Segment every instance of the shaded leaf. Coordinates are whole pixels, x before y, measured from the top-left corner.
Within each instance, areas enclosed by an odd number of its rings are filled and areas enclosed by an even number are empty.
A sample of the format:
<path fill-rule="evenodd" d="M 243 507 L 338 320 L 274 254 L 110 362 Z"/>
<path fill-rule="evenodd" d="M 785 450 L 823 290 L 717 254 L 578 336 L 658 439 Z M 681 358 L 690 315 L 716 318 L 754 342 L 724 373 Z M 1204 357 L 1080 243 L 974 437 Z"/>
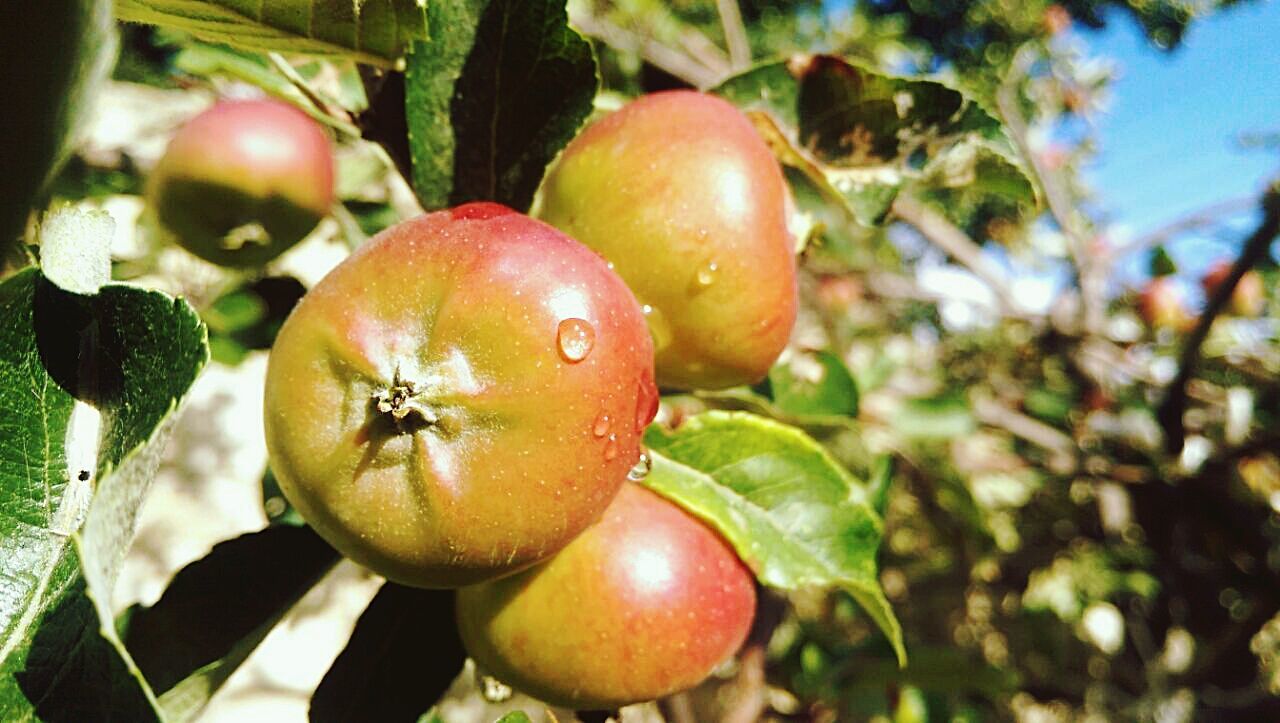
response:
<path fill-rule="evenodd" d="M 0 66 L 6 69 L 4 92 L 12 108 L 21 109 L 0 114 L 0 138 L 4 139 L 4 171 L 0 176 L 0 258 L 4 255 L 13 240 L 21 236 L 29 212 L 42 189 L 68 156 L 70 141 L 97 87 L 101 87 L 109 72 L 117 43 L 109 0 L 44 0 L 35 3 L 11 1 L 0 3 Z"/>
<path fill-rule="evenodd" d="M 874 224 L 882 222 L 898 192 L 906 185 L 954 184 L 946 187 L 984 183 L 987 191 L 1033 201 L 1036 190 L 1001 125 L 973 96 L 936 79 L 904 78 L 876 71 L 857 62 L 832 56 L 814 55 L 762 65 L 727 80 L 714 91 L 755 116 L 766 116 L 769 123 L 753 118 L 782 163 L 798 169 L 826 195 L 841 202 L 861 223 Z"/>
<path fill-rule="evenodd" d="M 257 86 L 273 96 L 294 105 L 317 121 L 349 135 L 358 135 L 358 131 L 348 122 L 334 117 L 326 109 L 319 107 L 300 89 L 260 54 L 221 45 L 193 42 L 184 46 L 172 61 L 175 67 L 188 74 L 204 77 L 223 75 Z"/>
<path fill-rule="evenodd" d="M 180 570 L 155 606 L 134 609 L 129 616 L 125 641 L 139 668 L 158 693 L 164 693 L 183 683 L 185 689 L 181 695 L 160 697 L 171 720 L 191 718 L 282 617 L 339 559 L 337 553 L 307 527 L 279 526 L 248 534 L 216 545 L 208 555 Z"/>
<path fill-rule="evenodd" d="M 369 64 L 393 68 L 411 42 L 428 39 L 426 3 L 419 0 L 269 0 L 115 0 L 116 16 L 123 20 L 177 28 L 203 40 L 257 50 L 344 56 Z"/>
<path fill-rule="evenodd" d="M 374 720 L 392 723 L 399 721 L 418 721 L 446 691 L 463 667 L 466 655 L 456 629 L 454 591 L 415 589 L 388 582 L 382 588 L 359 619 L 349 642 L 327 673 L 312 697 L 309 720 L 317 722 L 332 721 Z"/>
<path fill-rule="evenodd" d="M 427 211 L 475 200 L 493 200 L 526 211 L 548 164 L 588 117 L 598 84 L 595 61 L 589 44 L 568 26 L 564 3 L 553 0 L 436 0 L 429 5 L 432 26 L 449 29 L 430 43 L 418 43 L 408 61 L 405 84 L 413 185 Z"/>
<path fill-rule="evenodd" d="M 152 696 L 116 635 L 109 596 L 132 536 L 138 510 L 151 482 L 172 413 L 207 359 L 203 328 L 190 306 L 156 292 L 108 284 L 92 297 L 63 291 L 31 268 L 0 284 L 0 493 L 4 583 L 0 590 L 3 637 L 0 641 L 0 717 L 10 720 L 34 716 L 53 720 L 155 719 Z"/>
<path fill-rule="evenodd" d="M 753 415 L 712 411 L 691 418 L 674 431 L 651 426 L 644 437 L 653 454 L 653 468 L 643 483 L 682 505 L 720 531 L 765 585 L 790 590 L 833 586 L 847 591 L 882 629 L 902 663 L 906 663 L 901 629 L 877 579 L 876 557 L 882 534 L 882 521 L 872 507 L 865 486 L 832 459 L 822 447 L 797 429 Z"/>

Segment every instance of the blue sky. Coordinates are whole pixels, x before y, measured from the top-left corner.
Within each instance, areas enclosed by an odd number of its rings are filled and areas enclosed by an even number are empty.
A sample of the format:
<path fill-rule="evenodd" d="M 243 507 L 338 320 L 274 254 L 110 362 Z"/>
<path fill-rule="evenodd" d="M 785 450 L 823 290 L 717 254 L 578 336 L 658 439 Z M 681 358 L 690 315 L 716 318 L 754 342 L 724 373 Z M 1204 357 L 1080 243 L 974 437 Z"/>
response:
<path fill-rule="evenodd" d="M 1134 21 L 1116 13 L 1103 33 L 1078 31 L 1093 54 L 1114 58 L 1120 77 L 1113 83 L 1111 108 L 1097 119 L 1101 153 L 1087 174 L 1099 197 L 1099 206 L 1117 223 L 1139 234 L 1213 202 L 1259 192 L 1265 179 L 1280 172 L 1280 152 L 1241 149 L 1237 137 L 1246 131 L 1280 133 L 1280 2 L 1260 0 L 1209 16 L 1193 24 L 1181 48 L 1167 54 L 1149 45 Z M 1229 237 L 1186 241 L 1170 250 L 1185 272 L 1197 273 L 1212 259 L 1229 253 L 1236 239 Z M 1137 269 L 1126 269 L 1129 279 Z"/>

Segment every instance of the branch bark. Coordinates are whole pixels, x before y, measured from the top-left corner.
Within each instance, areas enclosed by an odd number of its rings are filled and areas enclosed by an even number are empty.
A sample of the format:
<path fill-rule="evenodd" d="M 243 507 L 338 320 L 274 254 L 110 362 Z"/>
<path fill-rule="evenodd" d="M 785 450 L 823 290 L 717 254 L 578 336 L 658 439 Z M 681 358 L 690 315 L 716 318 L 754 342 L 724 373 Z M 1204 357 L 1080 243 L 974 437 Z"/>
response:
<path fill-rule="evenodd" d="M 963 231 L 944 216 L 913 197 L 899 194 L 892 206 L 892 211 L 901 219 L 915 228 L 928 240 L 967 268 L 990 287 L 1005 310 L 1016 310 L 1016 305 L 1006 280 L 982 254 L 980 246 Z"/>
<path fill-rule="evenodd" d="M 984 397 L 978 397 L 973 400 L 974 415 L 981 422 L 1004 430 L 1044 449 L 1049 453 L 1048 467 L 1057 474 L 1067 474 L 1078 468 L 1077 456 L 1078 448 L 1074 440 L 1067 434 L 1051 426 L 1015 410 L 1007 407 L 992 399 Z"/>
<path fill-rule="evenodd" d="M 616 49 L 635 53 L 652 65 L 700 89 L 705 89 L 718 84 L 723 75 L 688 56 L 653 39 L 639 35 L 606 19 L 588 14 L 575 13 L 571 18 L 571 24 L 583 32 Z"/>
<path fill-rule="evenodd" d="M 731 64 L 734 71 L 740 71 L 748 67 L 751 61 L 751 51 L 738 0 L 716 0 L 717 9 L 725 36 Z"/>
<path fill-rule="evenodd" d="M 1220 201 L 1188 214 L 1150 232 L 1115 250 L 1111 255 L 1112 260 L 1118 259 L 1164 244 L 1182 234 L 1200 227 L 1211 225 L 1221 220 L 1226 215 L 1245 211 L 1256 206 L 1257 196 L 1249 196 Z"/>
<path fill-rule="evenodd" d="M 1020 84 L 1034 58 L 1031 52 L 1033 47 L 1029 42 L 1019 49 L 1011 66 L 1011 72 L 1000 85 L 996 94 L 997 106 L 1016 145 L 1039 179 L 1050 213 L 1067 237 L 1080 291 L 1083 326 L 1087 334 L 1099 334 L 1105 322 L 1105 273 L 1099 273 L 1100 267 L 1091 256 L 1089 250 L 1089 234 L 1060 176 L 1047 170 L 1032 151 L 1028 142 L 1029 127 L 1019 107 Z"/>
<path fill-rule="evenodd" d="M 1262 199 L 1263 220 L 1246 242 L 1240 254 L 1233 264 L 1227 277 L 1215 290 L 1185 343 L 1180 357 L 1178 373 L 1168 386 L 1165 396 L 1157 411 L 1157 417 L 1164 431 L 1165 449 L 1171 454 L 1180 454 L 1185 442 L 1184 415 L 1188 398 L 1187 384 L 1194 374 L 1200 358 L 1201 348 L 1215 319 L 1226 305 L 1243 275 L 1267 255 L 1271 242 L 1280 232 L 1280 179 L 1273 181 Z"/>

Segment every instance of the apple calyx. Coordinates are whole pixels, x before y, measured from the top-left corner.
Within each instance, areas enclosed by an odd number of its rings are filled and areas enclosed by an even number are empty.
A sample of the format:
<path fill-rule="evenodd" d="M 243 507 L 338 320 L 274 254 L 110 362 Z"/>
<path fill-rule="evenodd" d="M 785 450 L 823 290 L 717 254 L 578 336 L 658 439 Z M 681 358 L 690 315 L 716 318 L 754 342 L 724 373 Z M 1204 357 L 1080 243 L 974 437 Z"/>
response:
<path fill-rule="evenodd" d="M 390 386 L 373 394 L 371 400 L 379 413 L 390 417 L 397 428 L 404 433 L 426 426 L 435 425 L 439 420 L 438 414 L 420 400 L 423 390 L 412 380 L 402 378 L 399 368 L 397 368 Z"/>

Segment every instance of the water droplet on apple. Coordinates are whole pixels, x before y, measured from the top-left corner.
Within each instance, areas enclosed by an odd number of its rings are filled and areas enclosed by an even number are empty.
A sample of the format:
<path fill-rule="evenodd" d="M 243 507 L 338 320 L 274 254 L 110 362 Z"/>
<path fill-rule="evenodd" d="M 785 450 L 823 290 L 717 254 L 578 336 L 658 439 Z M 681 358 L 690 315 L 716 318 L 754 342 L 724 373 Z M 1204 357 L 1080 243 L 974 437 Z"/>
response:
<path fill-rule="evenodd" d="M 644 480 L 648 475 L 652 468 L 652 461 L 650 457 L 647 453 L 642 451 L 636 464 L 629 471 L 627 475 L 627 480 L 638 482 Z"/>
<path fill-rule="evenodd" d="M 610 434 L 604 450 L 604 457 L 605 461 L 611 461 L 617 457 L 618 453 L 617 434 Z"/>
<path fill-rule="evenodd" d="M 585 359 L 592 349 L 595 341 L 595 331 L 589 322 L 578 318 L 567 318 L 560 322 L 557 329 L 557 346 L 561 356 L 567 363 L 578 363 Z"/>
<path fill-rule="evenodd" d="M 609 430 L 611 422 L 609 415 L 602 413 L 595 421 L 592 431 L 594 436 L 597 438 L 602 438 Z"/>
<path fill-rule="evenodd" d="M 718 263 L 711 261 L 699 268 L 695 275 L 695 281 L 698 287 L 705 289 L 711 286 L 716 280 L 719 270 Z"/>

